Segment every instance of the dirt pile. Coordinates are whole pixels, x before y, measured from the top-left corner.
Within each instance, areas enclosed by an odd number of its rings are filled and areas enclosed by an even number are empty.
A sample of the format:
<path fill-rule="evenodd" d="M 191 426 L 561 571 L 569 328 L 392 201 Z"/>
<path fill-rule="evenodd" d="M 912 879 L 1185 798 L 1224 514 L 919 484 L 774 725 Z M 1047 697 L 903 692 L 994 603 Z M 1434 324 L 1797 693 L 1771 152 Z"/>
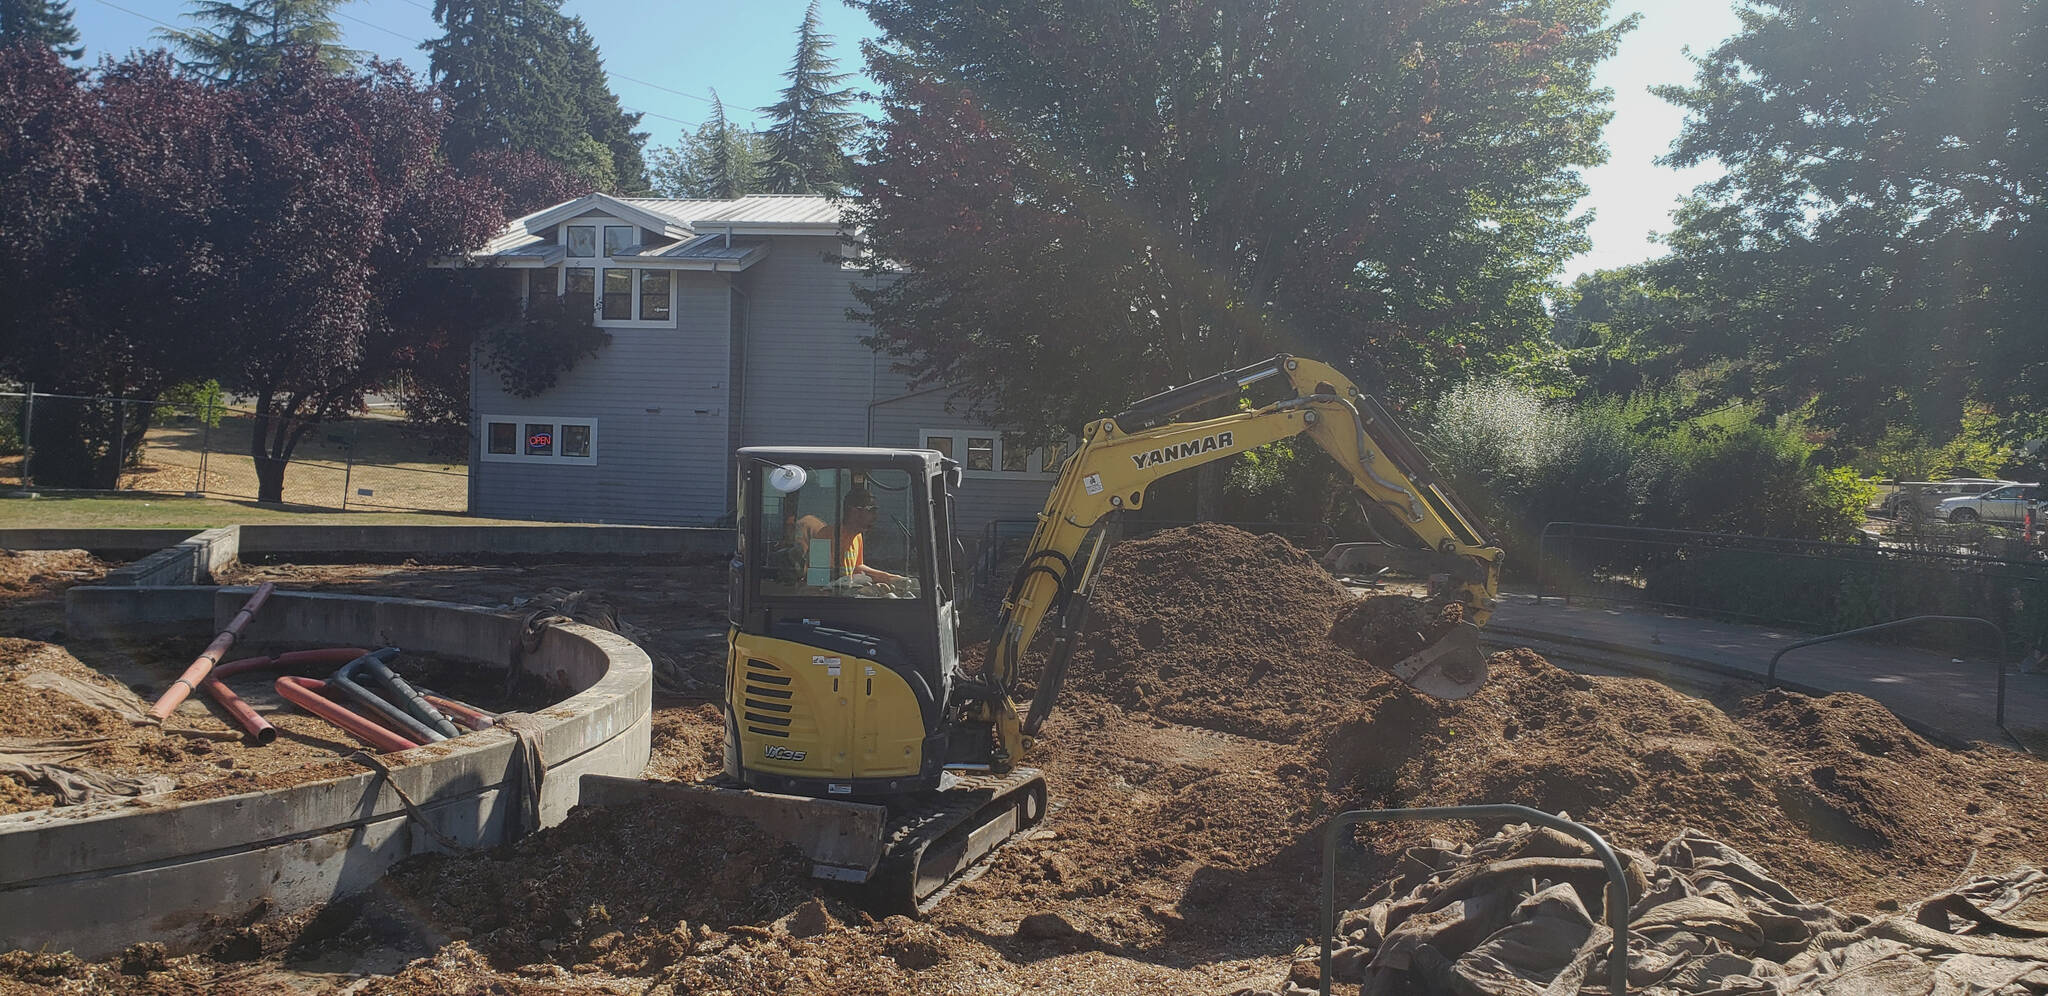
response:
<path fill-rule="evenodd" d="M 0 550 L 0 593 L 10 594 L 31 593 L 92 581 L 104 575 L 107 566 L 84 550 Z"/>
<path fill-rule="evenodd" d="M 911 989 L 910 975 L 946 960 L 945 941 L 934 928 L 897 916 L 877 922 L 842 903 L 819 899 L 801 854 L 763 839 L 752 825 L 700 809 L 667 803 L 634 808 L 576 810 L 565 822 L 508 846 L 470 855 L 430 855 L 401 864 L 371 892 L 307 913 L 275 918 L 256 912 L 247 926 L 225 930 L 207 952 L 172 958 L 143 946 L 101 963 L 85 963 L 66 955 L 17 952 L 0 956 L 0 991 L 127 993 L 308 990 L 407 996 L 450 993 L 671 992 L 883 994 Z M 337 984 L 359 974 L 381 976 L 359 986 L 308 986 L 323 976 Z"/>
<path fill-rule="evenodd" d="M 1729 841 L 1778 869 L 1800 890 L 1867 904 L 1895 892 L 1894 876 L 1929 886 L 1961 871 L 1974 854 L 1988 866 L 2023 858 L 2048 829 L 2048 820 L 2026 801 L 2038 795 L 2039 763 L 1998 750 L 1955 753 L 1928 743 L 1904 728 L 1891 713 L 1862 696 L 1839 694 L 1816 700 L 1786 692 L 1762 692 L 1721 708 L 1647 680 L 1580 676 L 1560 670 L 1528 650 L 1493 655 L 1488 687 L 1471 699 L 1444 704 L 1397 687 L 1363 704 L 1327 741 L 1325 757 L 1333 795 L 1345 805 L 1388 806 L 1511 802 L 1569 814 L 1621 842 L 1643 847 L 1691 829 Z"/>
<path fill-rule="evenodd" d="M 1136 719 L 1181 723 L 1297 747 L 1295 765 L 1320 768 L 1322 805 L 1337 808 L 1512 802 L 1573 814 L 1625 843 L 1647 847 L 1689 829 L 1711 833 L 1780 868 L 1803 890 L 1872 901 L 1892 892 L 1894 877 L 1938 879 L 1958 872 L 1974 853 L 1986 864 L 2025 857 L 2030 842 L 2048 837 L 2048 817 L 2025 801 L 2038 796 L 2039 763 L 2001 750 L 1951 752 L 1921 740 L 1876 702 L 1847 693 L 1816 699 L 1778 691 L 1710 703 L 1649 680 L 1585 677 L 1561 670 L 1527 649 L 1493 655 L 1489 684 L 1472 698 L 1453 702 L 1424 697 L 1365 661 L 1398 661 L 1456 618 L 1402 595 L 1354 599 L 1309 556 L 1279 539 L 1205 524 L 1158 534 L 1117 547 L 1103 569 L 1093 615 L 1069 675 L 1070 704 L 1085 714 L 1110 705 Z M 1246 793 L 1203 809 L 1211 826 L 1123 827 L 1153 848 L 1192 854 L 1241 851 L 1244 822 L 1226 806 L 1254 806 L 1271 815 L 1307 810 L 1309 801 L 1275 771 L 1263 805 Z M 1093 742 L 1118 719 L 1104 717 L 1063 735 Z"/>
<path fill-rule="evenodd" d="M 1359 658 L 1371 654 L 1400 659 L 1376 644 L 1386 636 L 1400 637 L 1425 615 L 1416 600 L 1389 596 L 1362 604 L 1310 556 L 1276 535 L 1255 535 L 1224 525 L 1201 524 L 1124 542 L 1112 550 L 1097 582 L 1089 620 L 1069 670 L 1067 688 L 1169 720 L 1266 739 L 1293 741 L 1322 728 L 1348 704 L 1394 680 Z M 1332 624 L 1341 610 L 1351 607 L 1348 647 L 1331 641 Z"/>

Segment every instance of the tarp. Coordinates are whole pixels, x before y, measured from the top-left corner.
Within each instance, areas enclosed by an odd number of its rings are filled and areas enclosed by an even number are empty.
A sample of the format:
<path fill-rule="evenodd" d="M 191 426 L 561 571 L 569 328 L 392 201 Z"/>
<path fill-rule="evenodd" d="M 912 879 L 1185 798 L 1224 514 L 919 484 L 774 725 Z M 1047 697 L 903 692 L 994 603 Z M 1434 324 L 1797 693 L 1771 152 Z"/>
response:
<path fill-rule="evenodd" d="M 2048 874 L 2030 867 L 1973 879 L 1877 919 L 1803 901 L 1739 851 L 1691 831 L 1668 841 L 1655 855 L 1617 849 L 1630 877 L 1630 990 L 1659 996 L 2019 996 L 2048 994 L 2048 924 L 2012 918 L 2012 911 L 2048 886 Z M 1373 996 L 1420 990 L 1472 996 L 1565 996 L 1579 991 L 1604 992 L 1611 938 L 1603 912 L 1605 873 L 1585 843 L 1548 829 L 1515 826 L 1465 849 L 1438 842 L 1404 851 L 1398 876 L 1338 920 L 1344 945 L 1333 960 L 1333 981 Z"/>

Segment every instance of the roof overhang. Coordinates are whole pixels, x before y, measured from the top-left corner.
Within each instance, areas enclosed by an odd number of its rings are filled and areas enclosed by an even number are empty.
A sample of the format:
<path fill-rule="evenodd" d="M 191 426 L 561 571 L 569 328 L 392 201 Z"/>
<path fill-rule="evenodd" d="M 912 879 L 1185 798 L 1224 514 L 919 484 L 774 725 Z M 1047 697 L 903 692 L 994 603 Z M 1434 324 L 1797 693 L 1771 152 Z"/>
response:
<path fill-rule="evenodd" d="M 530 234 L 538 235 L 559 224 L 592 213 L 603 213 L 635 224 L 643 228 L 660 232 L 672 238 L 686 238 L 696 233 L 680 220 L 652 212 L 623 200 L 601 193 L 594 193 L 526 216 L 512 223 Z"/>

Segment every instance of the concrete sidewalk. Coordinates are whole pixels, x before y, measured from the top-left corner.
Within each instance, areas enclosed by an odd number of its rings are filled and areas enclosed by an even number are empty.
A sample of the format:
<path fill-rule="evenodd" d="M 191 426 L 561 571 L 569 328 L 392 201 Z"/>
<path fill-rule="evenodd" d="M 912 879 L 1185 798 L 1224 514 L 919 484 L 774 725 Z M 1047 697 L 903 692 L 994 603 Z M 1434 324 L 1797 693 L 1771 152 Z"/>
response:
<path fill-rule="evenodd" d="M 1525 639 L 1544 652 L 1584 653 L 1589 663 L 1642 673 L 1672 674 L 1682 669 L 1703 670 L 1728 678 L 1762 681 L 1773 653 L 1815 634 L 1668 614 L 1653 609 L 1597 607 L 1507 593 L 1485 630 L 1489 643 L 1512 646 Z M 1998 666 L 1979 649 L 1963 657 L 1896 645 L 1847 640 L 1794 650 L 1781 660 L 1778 680 L 1787 687 L 1810 692 L 1850 691 L 1878 700 L 1907 722 L 1962 742 L 1980 741 L 2010 747 L 2014 742 L 1995 722 Z M 2004 666 L 2006 686 L 2005 729 L 2037 754 L 2048 754 L 2048 674 L 2022 672 L 2009 662 Z"/>

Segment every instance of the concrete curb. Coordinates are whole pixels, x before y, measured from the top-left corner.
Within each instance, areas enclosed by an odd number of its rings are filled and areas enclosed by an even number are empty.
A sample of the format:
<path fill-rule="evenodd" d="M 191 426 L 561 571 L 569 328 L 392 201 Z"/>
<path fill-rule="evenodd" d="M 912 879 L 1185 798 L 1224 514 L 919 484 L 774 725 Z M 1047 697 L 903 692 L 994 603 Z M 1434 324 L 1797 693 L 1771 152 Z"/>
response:
<path fill-rule="evenodd" d="M 212 584 L 215 571 L 239 558 L 240 526 L 225 526 L 197 533 L 171 546 L 108 573 L 103 583 L 112 586 L 160 586 Z"/>
<path fill-rule="evenodd" d="M 0 528 L 0 549 L 83 549 L 96 554 L 127 557 L 179 547 L 209 536 L 208 544 L 233 543 L 229 558 L 287 557 L 305 562 L 348 562 L 382 558 L 465 556 L 682 556 L 727 554 L 733 548 L 730 528 L 602 525 L 397 525 L 249 524 L 205 531 L 107 528 Z M 214 566 L 226 562 L 210 552 Z M 208 550 L 227 549 L 209 544 Z"/>
<path fill-rule="evenodd" d="M 0 816 L 0 933 L 12 946 L 73 951 L 85 958 L 101 958 L 139 940 L 158 940 L 180 950 L 199 941 L 209 918 L 303 909 L 366 888 L 398 860 L 441 848 L 406 813 L 398 794 L 381 773 L 356 774 L 265 792 L 164 805 L 130 802 Z M 582 774 L 637 776 L 650 756 L 652 666 L 644 651 L 616 634 L 572 623 L 544 630 L 537 650 L 519 653 L 521 620 L 474 607 L 418 600 L 279 591 L 243 635 L 251 643 L 391 645 L 518 666 L 574 689 L 575 694 L 533 714 L 544 772 L 538 808 L 543 826 L 559 822 L 576 803 Z M 384 757 L 400 786 L 437 830 L 470 848 L 502 844 L 520 820 L 522 774 L 514 733 L 499 728 Z M 252 589 L 170 586 L 147 588 L 74 587 L 67 594 L 67 627 L 119 638 L 177 627 L 185 637 L 201 639 L 232 616 Z"/>

